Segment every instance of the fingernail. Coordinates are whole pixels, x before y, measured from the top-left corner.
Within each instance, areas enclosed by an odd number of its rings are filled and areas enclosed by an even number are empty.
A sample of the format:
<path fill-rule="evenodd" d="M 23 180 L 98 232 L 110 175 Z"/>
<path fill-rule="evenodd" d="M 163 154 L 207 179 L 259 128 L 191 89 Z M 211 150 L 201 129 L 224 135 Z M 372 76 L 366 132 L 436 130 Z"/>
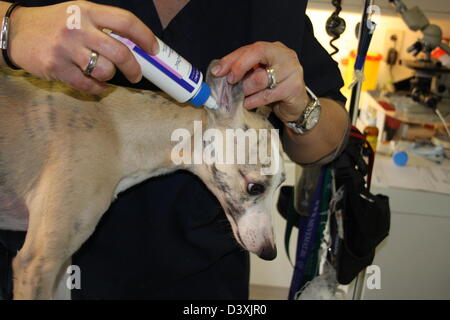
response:
<path fill-rule="evenodd" d="M 221 68 L 220 64 L 216 64 L 212 69 L 211 72 L 213 75 L 217 75 L 220 72 Z"/>
<path fill-rule="evenodd" d="M 245 98 L 243 105 L 243 106 L 245 109 L 249 109 L 251 105 L 251 103 L 246 99 Z"/>
<path fill-rule="evenodd" d="M 141 81 L 142 79 L 142 74 L 140 74 L 134 81 L 133 83 L 137 83 Z"/>
<path fill-rule="evenodd" d="M 231 84 L 235 83 L 234 82 L 234 78 L 235 79 L 233 74 L 231 72 L 227 77 L 227 81 Z"/>
<path fill-rule="evenodd" d="M 155 40 L 152 46 L 152 53 L 153 55 L 157 55 L 159 52 L 159 44 L 157 40 Z"/>

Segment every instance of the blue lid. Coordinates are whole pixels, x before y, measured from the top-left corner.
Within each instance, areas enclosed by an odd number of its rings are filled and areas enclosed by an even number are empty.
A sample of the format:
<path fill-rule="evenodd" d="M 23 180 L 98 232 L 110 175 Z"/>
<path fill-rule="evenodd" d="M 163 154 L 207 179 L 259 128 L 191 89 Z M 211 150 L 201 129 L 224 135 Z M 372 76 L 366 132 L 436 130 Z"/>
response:
<path fill-rule="evenodd" d="M 399 151 L 399 152 L 394 153 L 393 158 L 394 163 L 398 166 L 405 166 L 408 161 L 408 155 L 407 153 L 403 151 Z"/>
<path fill-rule="evenodd" d="M 211 91 L 208 85 L 204 82 L 203 82 L 200 88 L 195 96 L 189 100 L 190 103 L 195 106 L 200 107 L 204 105 L 208 99 L 211 93 Z"/>

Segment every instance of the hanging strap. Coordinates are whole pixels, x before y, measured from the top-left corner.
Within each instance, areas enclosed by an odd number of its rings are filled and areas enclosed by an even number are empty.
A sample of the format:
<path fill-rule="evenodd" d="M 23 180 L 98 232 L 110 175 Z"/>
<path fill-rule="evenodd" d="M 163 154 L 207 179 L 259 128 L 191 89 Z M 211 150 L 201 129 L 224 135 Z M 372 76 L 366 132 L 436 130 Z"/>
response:
<path fill-rule="evenodd" d="M 292 267 L 294 267 L 290 255 L 290 240 L 292 232 L 294 226 L 298 226 L 299 222 L 300 216 L 296 211 L 294 207 L 294 192 L 293 192 L 288 200 L 288 204 L 286 220 L 286 225 L 284 239 L 285 249 L 286 255 L 287 253 L 288 260 Z"/>
<path fill-rule="evenodd" d="M 291 284 L 289 295 L 289 299 L 293 299 L 296 293 L 300 288 L 302 279 L 305 272 L 307 260 L 313 247 L 314 239 L 320 218 L 320 202 L 324 180 L 324 176 L 325 169 L 322 167 L 320 178 L 315 192 L 310 214 L 308 217 L 303 217 L 300 219 L 296 258 L 296 263 L 294 269 L 294 273 Z"/>
<path fill-rule="evenodd" d="M 328 211 L 331 195 L 331 169 L 327 166 L 325 170 L 324 176 L 324 180 L 321 194 L 320 198 L 320 202 L 319 217 L 315 232 L 313 235 L 313 245 L 307 260 L 305 271 L 301 280 L 300 284 L 300 288 L 303 288 L 307 283 L 315 278 L 319 273 L 319 267 L 320 261 L 319 253 L 321 244 L 323 239 L 325 227 L 328 219 Z"/>
<path fill-rule="evenodd" d="M 368 153 L 369 163 L 368 162 L 367 182 L 367 189 L 370 190 L 372 174 L 373 167 L 374 163 L 375 153 L 372 147 L 368 142 L 365 136 L 354 126 L 353 125 L 350 134 L 350 136 L 362 140 L 362 145 L 367 149 Z"/>

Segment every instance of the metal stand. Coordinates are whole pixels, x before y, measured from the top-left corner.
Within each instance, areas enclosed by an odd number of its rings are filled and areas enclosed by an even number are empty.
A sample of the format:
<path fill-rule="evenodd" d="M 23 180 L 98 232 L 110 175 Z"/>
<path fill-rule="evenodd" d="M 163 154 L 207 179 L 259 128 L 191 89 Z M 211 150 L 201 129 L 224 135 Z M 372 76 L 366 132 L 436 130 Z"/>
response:
<path fill-rule="evenodd" d="M 355 125 L 357 120 L 359 105 L 360 97 L 362 86 L 362 79 L 359 79 L 353 87 L 351 95 L 349 111 L 350 117 L 352 121 L 352 125 Z M 364 4 L 362 14 L 358 35 L 358 54 L 363 50 L 362 46 L 364 45 L 362 38 L 363 32 L 368 23 L 369 17 L 368 10 L 371 5 L 373 5 L 373 0 L 364 0 Z M 364 65 L 361 70 L 362 72 L 364 69 Z"/>
<path fill-rule="evenodd" d="M 359 105 L 363 79 L 359 79 L 353 86 L 351 95 L 349 111 L 350 118 L 352 122 L 352 125 L 356 125 L 356 123 L 358 116 Z M 358 34 L 358 52 L 364 49 L 361 47 L 364 45 L 362 37 L 363 31 L 367 24 L 369 19 L 369 15 L 368 11 L 369 7 L 373 4 L 373 0 L 364 0 L 363 12 Z M 366 269 L 365 269 L 359 273 L 354 282 L 354 285 L 352 299 L 355 300 L 359 300 L 361 299 Z M 363 72 L 364 69 L 364 65 L 360 71 Z"/>

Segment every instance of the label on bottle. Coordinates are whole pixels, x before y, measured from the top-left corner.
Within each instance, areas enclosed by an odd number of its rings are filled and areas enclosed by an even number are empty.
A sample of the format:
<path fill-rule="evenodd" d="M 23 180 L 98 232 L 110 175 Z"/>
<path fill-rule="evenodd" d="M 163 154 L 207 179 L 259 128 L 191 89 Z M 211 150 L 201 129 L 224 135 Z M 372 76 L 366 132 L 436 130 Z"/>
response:
<path fill-rule="evenodd" d="M 127 45 L 137 60 L 141 67 L 143 76 L 167 93 L 179 102 L 185 102 L 191 99 L 198 91 L 203 80 L 202 73 L 167 45 L 157 38 L 159 44 L 160 50 L 157 55 L 152 55 L 148 54 L 142 49 L 131 41 L 115 34 L 109 34 L 116 39 Z"/>
<path fill-rule="evenodd" d="M 201 73 L 197 68 L 193 67 L 192 66 L 192 70 L 189 76 L 189 80 L 190 78 L 194 83 L 198 84 L 201 77 Z"/>

